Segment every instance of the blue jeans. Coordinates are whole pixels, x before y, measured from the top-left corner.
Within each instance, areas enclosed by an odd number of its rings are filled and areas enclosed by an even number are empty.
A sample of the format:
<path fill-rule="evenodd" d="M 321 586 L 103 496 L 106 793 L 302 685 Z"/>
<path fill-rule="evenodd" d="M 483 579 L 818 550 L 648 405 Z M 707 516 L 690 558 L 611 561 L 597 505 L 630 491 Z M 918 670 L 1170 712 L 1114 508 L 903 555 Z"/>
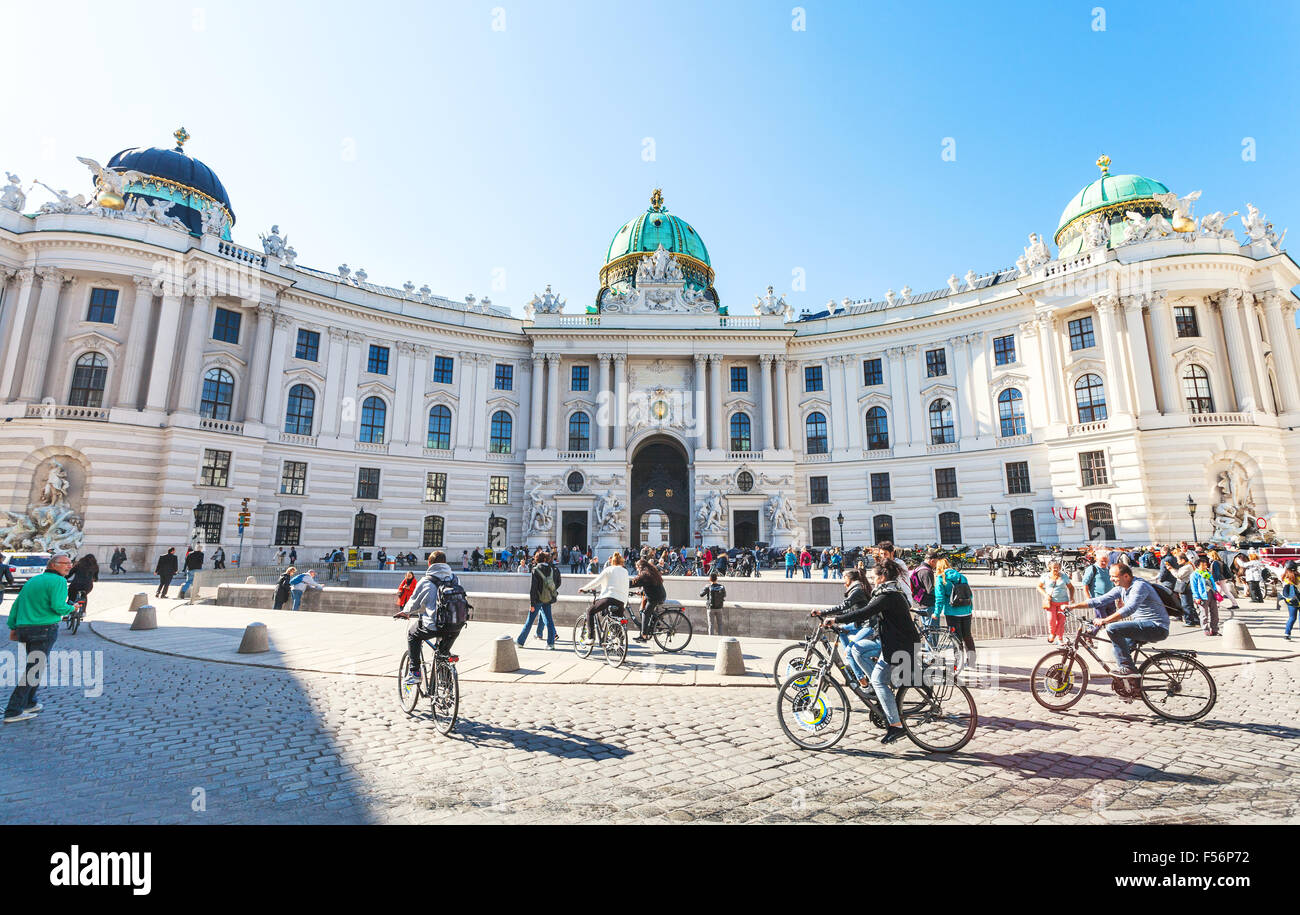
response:
<path fill-rule="evenodd" d="M 1288 616 L 1285 631 L 1286 636 L 1290 636 L 1298 615 L 1300 615 L 1300 604 L 1292 604 L 1283 600 L 1284 605 L 1287 609 Z"/>
<path fill-rule="evenodd" d="M 558 637 L 554 624 L 552 614 L 552 603 L 537 603 L 531 605 L 529 616 L 520 634 L 516 640 L 518 645 L 523 646 L 534 623 L 537 622 L 540 636 L 541 621 L 545 621 L 547 628 L 547 646 L 553 646 Z"/>
<path fill-rule="evenodd" d="M 27 655 L 26 670 L 10 697 L 4 713 L 6 718 L 17 715 L 35 704 L 38 685 L 35 668 L 39 659 L 41 667 L 48 670 L 46 659 L 57 638 L 58 624 L 37 626 L 19 626 L 14 628 L 19 640 L 24 644 Z"/>
<path fill-rule="evenodd" d="M 1194 625 L 1199 625 L 1200 621 L 1196 610 L 1193 596 L 1190 587 L 1179 595 L 1184 612 L 1184 621 Z"/>
<path fill-rule="evenodd" d="M 896 727 L 901 726 L 901 722 L 893 689 L 890 680 L 890 665 L 882 659 L 877 658 L 869 679 L 882 706 L 889 724 Z"/>
<path fill-rule="evenodd" d="M 292 606 L 292 610 L 299 611 L 302 598 L 304 592 L 300 590 L 291 590 Z"/>
<path fill-rule="evenodd" d="M 186 598 L 188 594 L 189 589 L 192 585 L 194 580 L 195 574 L 195 570 L 185 570 L 185 580 L 180 589 L 179 594 L 179 598 Z"/>
<path fill-rule="evenodd" d="M 869 627 L 856 628 L 852 634 L 844 633 L 840 634 L 840 640 L 845 650 L 846 661 L 856 677 L 860 680 L 868 678 L 868 670 L 872 667 L 874 660 L 880 654 L 880 643 L 875 640 L 875 632 Z"/>
<path fill-rule="evenodd" d="M 801 566 L 804 578 L 807 579 L 811 577 L 810 574 L 811 567 L 812 566 L 808 565 Z"/>
<path fill-rule="evenodd" d="M 826 579 L 829 577 L 829 573 L 830 569 L 829 566 L 823 566 L 822 570 L 823 572 L 823 578 Z"/>
<path fill-rule="evenodd" d="M 795 566 L 791 565 L 787 565 L 785 568 L 786 574 L 786 579 L 795 577 Z"/>
<path fill-rule="evenodd" d="M 1106 631 L 1112 642 L 1115 658 L 1121 667 L 1132 670 L 1133 666 L 1131 652 L 1134 645 L 1157 642 L 1168 637 L 1168 629 L 1153 621 L 1122 620 L 1106 626 Z"/>

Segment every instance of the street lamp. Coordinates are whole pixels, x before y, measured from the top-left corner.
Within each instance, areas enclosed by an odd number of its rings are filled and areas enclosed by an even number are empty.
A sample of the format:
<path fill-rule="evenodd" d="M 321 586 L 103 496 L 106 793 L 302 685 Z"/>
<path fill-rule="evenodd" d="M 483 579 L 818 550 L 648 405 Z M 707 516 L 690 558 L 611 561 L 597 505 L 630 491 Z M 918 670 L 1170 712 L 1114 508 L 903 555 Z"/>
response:
<path fill-rule="evenodd" d="M 998 514 L 994 507 L 990 505 L 989 512 L 989 517 L 993 530 L 994 544 L 996 548 L 998 545 L 996 533 L 996 522 Z"/>
<path fill-rule="evenodd" d="M 1197 505 L 1189 493 L 1186 501 L 1186 505 L 1190 516 L 1193 529 L 1193 541 L 1196 542 L 1198 540 L 1195 523 L 1195 517 L 1197 510 Z"/>
<path fill-rule="evenodd" d="M 194 546 L 199 546 L 203 535 L 201 525 L 201 516 L 203 513 L 204 505 L 200 497 L 193 510 L 193 517 L 194 525 L 191 539 Z"/>
<path fill-rule="evenodd" d="M 844 519 L 842 512 L 837 513 L 837 520 L 840 531 L 840 541 L 841 539 L 840 550 L 842 555 L 845 551 L 843 531 Z"/>

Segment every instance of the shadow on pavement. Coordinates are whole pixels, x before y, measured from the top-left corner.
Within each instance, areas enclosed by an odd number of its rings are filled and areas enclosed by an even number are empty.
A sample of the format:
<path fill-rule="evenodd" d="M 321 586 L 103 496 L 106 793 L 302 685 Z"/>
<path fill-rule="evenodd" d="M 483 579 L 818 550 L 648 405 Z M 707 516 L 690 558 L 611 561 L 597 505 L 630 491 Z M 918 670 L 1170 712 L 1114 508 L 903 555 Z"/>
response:
<path fill-rule="evenodd" d="M 1205 777 L 1165 771 L 1148 766 L 1111 757 L 1032 751 L 1025 751 L 1011 754 L 961 753 L 938 757 L 951 762 L 1016 770 L 1028 778 L 1058 779 L 1071 776 L 1093 778 L 1101 781 L 1144 782 L 1164 782 L 1194 785 L 1214 785 L 1220 782 Z"/>
<path fill-rule="evenodd" d="M 461 720 L 451 735 L 452 739 L 458 737 L 476 746 L 510 747 L 567 758 L 612 758 L 621 759 L 631 754 L 630 750 L 550 726 L 533 729 L 502 728 L 482 722 Z"/>

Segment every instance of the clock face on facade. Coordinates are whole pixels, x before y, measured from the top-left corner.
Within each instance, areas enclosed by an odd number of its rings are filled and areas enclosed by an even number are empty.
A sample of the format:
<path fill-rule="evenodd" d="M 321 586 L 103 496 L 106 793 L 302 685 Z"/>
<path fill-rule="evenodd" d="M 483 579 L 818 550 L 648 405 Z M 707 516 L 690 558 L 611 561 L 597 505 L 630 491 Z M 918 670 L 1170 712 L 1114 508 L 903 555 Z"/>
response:
<path fill-rule="evenodd" d="M 662 400 L 656 400 L 652 406 L 652 414 L 656 420 L 662 420 L 666 418 L 669 412 L 667 403 Z"/>
<path fill-rule="evenodd" d="M 742 471 L 737 477 L 737 488 L 742 492 L 749 492 L 753 489 L 754 483 L 752 475 L 747 471 Z"/>

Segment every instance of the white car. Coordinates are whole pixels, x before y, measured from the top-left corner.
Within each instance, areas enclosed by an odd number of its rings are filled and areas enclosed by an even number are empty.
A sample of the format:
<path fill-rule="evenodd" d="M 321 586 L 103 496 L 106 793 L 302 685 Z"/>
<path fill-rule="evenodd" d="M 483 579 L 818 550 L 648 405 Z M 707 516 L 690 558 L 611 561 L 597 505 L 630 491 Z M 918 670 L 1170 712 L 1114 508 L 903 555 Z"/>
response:
<path fill-rule="evenodd" d="M 15 583 L 7 587 L 20 588 L 28 580 L 44 571 L 50 558 L 51 554 L 43 552 L 16 552 L 5 556 L 5 562 L 10 568 Z"/>

